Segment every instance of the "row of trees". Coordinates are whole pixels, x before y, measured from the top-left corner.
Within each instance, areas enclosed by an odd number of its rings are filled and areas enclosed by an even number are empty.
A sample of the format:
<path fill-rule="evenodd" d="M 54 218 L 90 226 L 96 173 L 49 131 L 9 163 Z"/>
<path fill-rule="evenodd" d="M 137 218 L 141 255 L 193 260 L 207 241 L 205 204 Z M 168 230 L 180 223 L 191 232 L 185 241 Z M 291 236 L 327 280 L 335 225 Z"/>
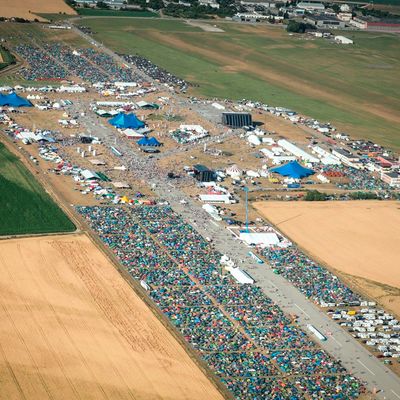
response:
<path fill-rule="evenodd" d="M 316 28 L 315 26 L 308 23 L 300 22 L 294 20 L 290 20 L 287 26 L 287 30 L 288 32 L 299 33 L 303 33 L 307 30 L 316 30 Z"/>
<path fill-rule="evenodd" d="M 378 194 L 373 192 L 358 191 L 356 192 L 351 192 L 346 195 L 349 198 L 353 200 L 373 200 L 380 199 L 380 198 Z M 333 197 L 331 197 L 325 193 L 320 192 L 317 190 L 310 190 L 308 191 L 307 191 L 304 197 L 305 202 L 306 201 L 325 201 L 330 199 Z"/>

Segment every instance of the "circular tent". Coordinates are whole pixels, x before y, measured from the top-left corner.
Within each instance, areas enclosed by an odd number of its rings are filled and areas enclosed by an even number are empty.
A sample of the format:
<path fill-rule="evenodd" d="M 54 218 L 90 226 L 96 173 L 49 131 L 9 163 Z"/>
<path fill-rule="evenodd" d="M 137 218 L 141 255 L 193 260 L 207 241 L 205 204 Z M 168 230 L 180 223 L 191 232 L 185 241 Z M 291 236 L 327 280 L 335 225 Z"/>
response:
<path fill-rule="evenodd" d="M 314 174 L 314 171 L 310 169 L 306 168 L 301 165 L 296 161 L 293 161 L 281 166 L 270 169 L 270 172 L 272 172 L 295 179 L 300 179 Z"/>
<path fill-rule="evenodd" d="M 235 164 L 226 169 L 226 174 L 232 177 L 240 177 L 242 175 L 243 171 Z"/>
<path fill-rule="evenodd" d="M 125 128 L 123 129 L 130 128 L 135 129 L 142 128 L 145 126 L 144 122 L 138 119 L 136 115 L 132 113 L 130 114 L 119 113 L 119 114 L 114 117 L 108 121 L 110 124 L 118 128 Z"/>
<path fill-rule="evenodd" d="M 0 93 L 0 106 L 21 107 L 32 107 L 32 106 L 31 102 L 24 98 L 20 96 L 19 96 L 14 92 L 6 95 L 4 95 Z"/>

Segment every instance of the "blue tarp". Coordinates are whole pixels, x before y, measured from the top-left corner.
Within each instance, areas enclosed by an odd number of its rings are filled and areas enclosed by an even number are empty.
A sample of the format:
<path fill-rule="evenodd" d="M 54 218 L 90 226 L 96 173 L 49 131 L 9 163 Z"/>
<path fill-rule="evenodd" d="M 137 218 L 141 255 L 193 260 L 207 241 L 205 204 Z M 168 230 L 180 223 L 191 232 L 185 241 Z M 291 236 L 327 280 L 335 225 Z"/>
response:
<path fill-rule="evenodd" d="M 134 129 L 141 128 L 145 126 L 145 124 L 137 118 L 135 114 L 128 114 L 120 113 L 108 121 L 110 124 L 118 128 L 130 128 Z"/>
<path fill-rule="evenodd" d="M 298 179 L 306 177 L 310 175 L 314 174 L 314 171 L 310 169 L 306 168 L 301 165 L 296 161 L 292 161 L 282 166 L 273 168 L 269 171 L 277 173 L 283 176 L 288 176 L 292 178 Z"/>
<path fill-rule="evenodd" d="M 15 93 L 13 91 L 13 93 L 6 95 L 0 94 L 0 106 L 23 107 L 21 106 L 24 106 L 31 107 L 32 105 L 29 101 L 24 98 L 19 96 Z"/>
<path fill-rule="evenodd" d="M 136 142 L 141 146 L 161 146 L 161 144 L 156 138 L 152 137 L 150 138 L 144 137 L 138 141 Z"/>

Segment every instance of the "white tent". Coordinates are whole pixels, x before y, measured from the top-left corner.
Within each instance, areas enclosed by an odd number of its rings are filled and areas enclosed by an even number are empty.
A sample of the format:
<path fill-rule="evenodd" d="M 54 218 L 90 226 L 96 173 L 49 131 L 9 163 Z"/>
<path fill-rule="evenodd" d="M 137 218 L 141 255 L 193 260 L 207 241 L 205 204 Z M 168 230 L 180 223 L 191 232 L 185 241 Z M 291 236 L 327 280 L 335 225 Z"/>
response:
<path fill-rule="evenodd" d="M 248 170 L 247 172 L 246 170 L 246 175 L 250 177 L 257 178 L 261 177 L 259 176 L 261 175 L 257 172 L 252 170 Z"/>
<path fill-rule="evenodd" d="M 261 144 L 261 141 L 259 137 L 253 134 L 251 135 L 249 135 L 247 139 L 249 143 L 257 146 Z"/>
<path fill-rule="evenodd" d="M 238 177 L 242 175 L 243 171 L 235 164 L 226 169 L 226 174 L 232 177 Z"/>
<path fill-rule="evenodd" d="M 137 132 L 137 131 L 130 128 L 126 128 L 128 129 L 123 130 L 123 133 L 129 138 L 141 138 L 145 136 L 141 133 Z"/>
<path fill-rule="evenodd" d="M 241 232 L 239 238 L 248 244 L 252 244 L 266 246 L 278 245 L 279 243 L 279 238 L 276 233 L 270 232 Z"/>
<path fill-rule="evenodd" d="M 239 268 L 230 268 L 229 271 L 232 275 L 239 283 L 244 284 L 254 284 L 255 281 L 254 280 L 248 273 L 244 271 Z"/>

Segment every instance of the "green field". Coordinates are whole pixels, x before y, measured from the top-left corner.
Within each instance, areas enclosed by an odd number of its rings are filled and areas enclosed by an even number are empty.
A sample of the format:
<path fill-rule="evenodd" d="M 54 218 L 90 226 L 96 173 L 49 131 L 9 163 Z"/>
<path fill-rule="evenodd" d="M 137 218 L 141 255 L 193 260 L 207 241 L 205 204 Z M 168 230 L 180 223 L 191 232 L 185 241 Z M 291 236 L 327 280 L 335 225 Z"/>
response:
<path fill-rule="evenodd" d="M 0 64 L 0 70 L 5 68 L 10 65 L 10 64 L 15 63 L 15 59 L 13 55 L 6 49 L 4 47 L 0 46 L 0 54 L 2 62 L 1 60 Z"/>
<path fill-rule="evenodd" d="M 105 10 L 89 8 L 79 8 L 76 10 L 80 16 L 88 16 L 105 17 L 109 16 L 114 17 L 158 17 L 158 14 L 148 11 L 143 11 L 137 10 L 129 11 L 109 10 Z"/>
<path fill-rule="evenodd" d="M 394 35 L 362 32 L 349 32 L 344 34 L 354 39 L 355 44 L 350 46 L 338 45 L 324 39 L 312 39 L 295 35 L 290 37 L 282 28 L 217 22 L 223 33 L 206 32 L 176 20 L 136 20 L 114 18 L 107 20 L 91 18 L 80 21 L 97 33 L 95 38 L 118 52 L 143 55 L 159 65 L 199 86 L 192 90 L 193 94 L 211 97 L 241 99 L 245 98 L 262 101 L 269 104 L 289 107 L 320 120 L 329 121 L 350 134 L 375 140 L 384 145 L 399 149 L 400 143 L 397 127 L 400 122 L 400 99 L 398 94 L 400 87 L 400 38 Z"/>
<path fill-rule="evenodd" d="M 15 156 L 8 151 L 4 145 L 0 143 L 0 189 L 1 196 L 0 219 L 0 235 L 23 234 L 51 233 L 62 232 L 71 232 L 75 230 L 75 226 L 44 190 L 35 178 Z"/>

